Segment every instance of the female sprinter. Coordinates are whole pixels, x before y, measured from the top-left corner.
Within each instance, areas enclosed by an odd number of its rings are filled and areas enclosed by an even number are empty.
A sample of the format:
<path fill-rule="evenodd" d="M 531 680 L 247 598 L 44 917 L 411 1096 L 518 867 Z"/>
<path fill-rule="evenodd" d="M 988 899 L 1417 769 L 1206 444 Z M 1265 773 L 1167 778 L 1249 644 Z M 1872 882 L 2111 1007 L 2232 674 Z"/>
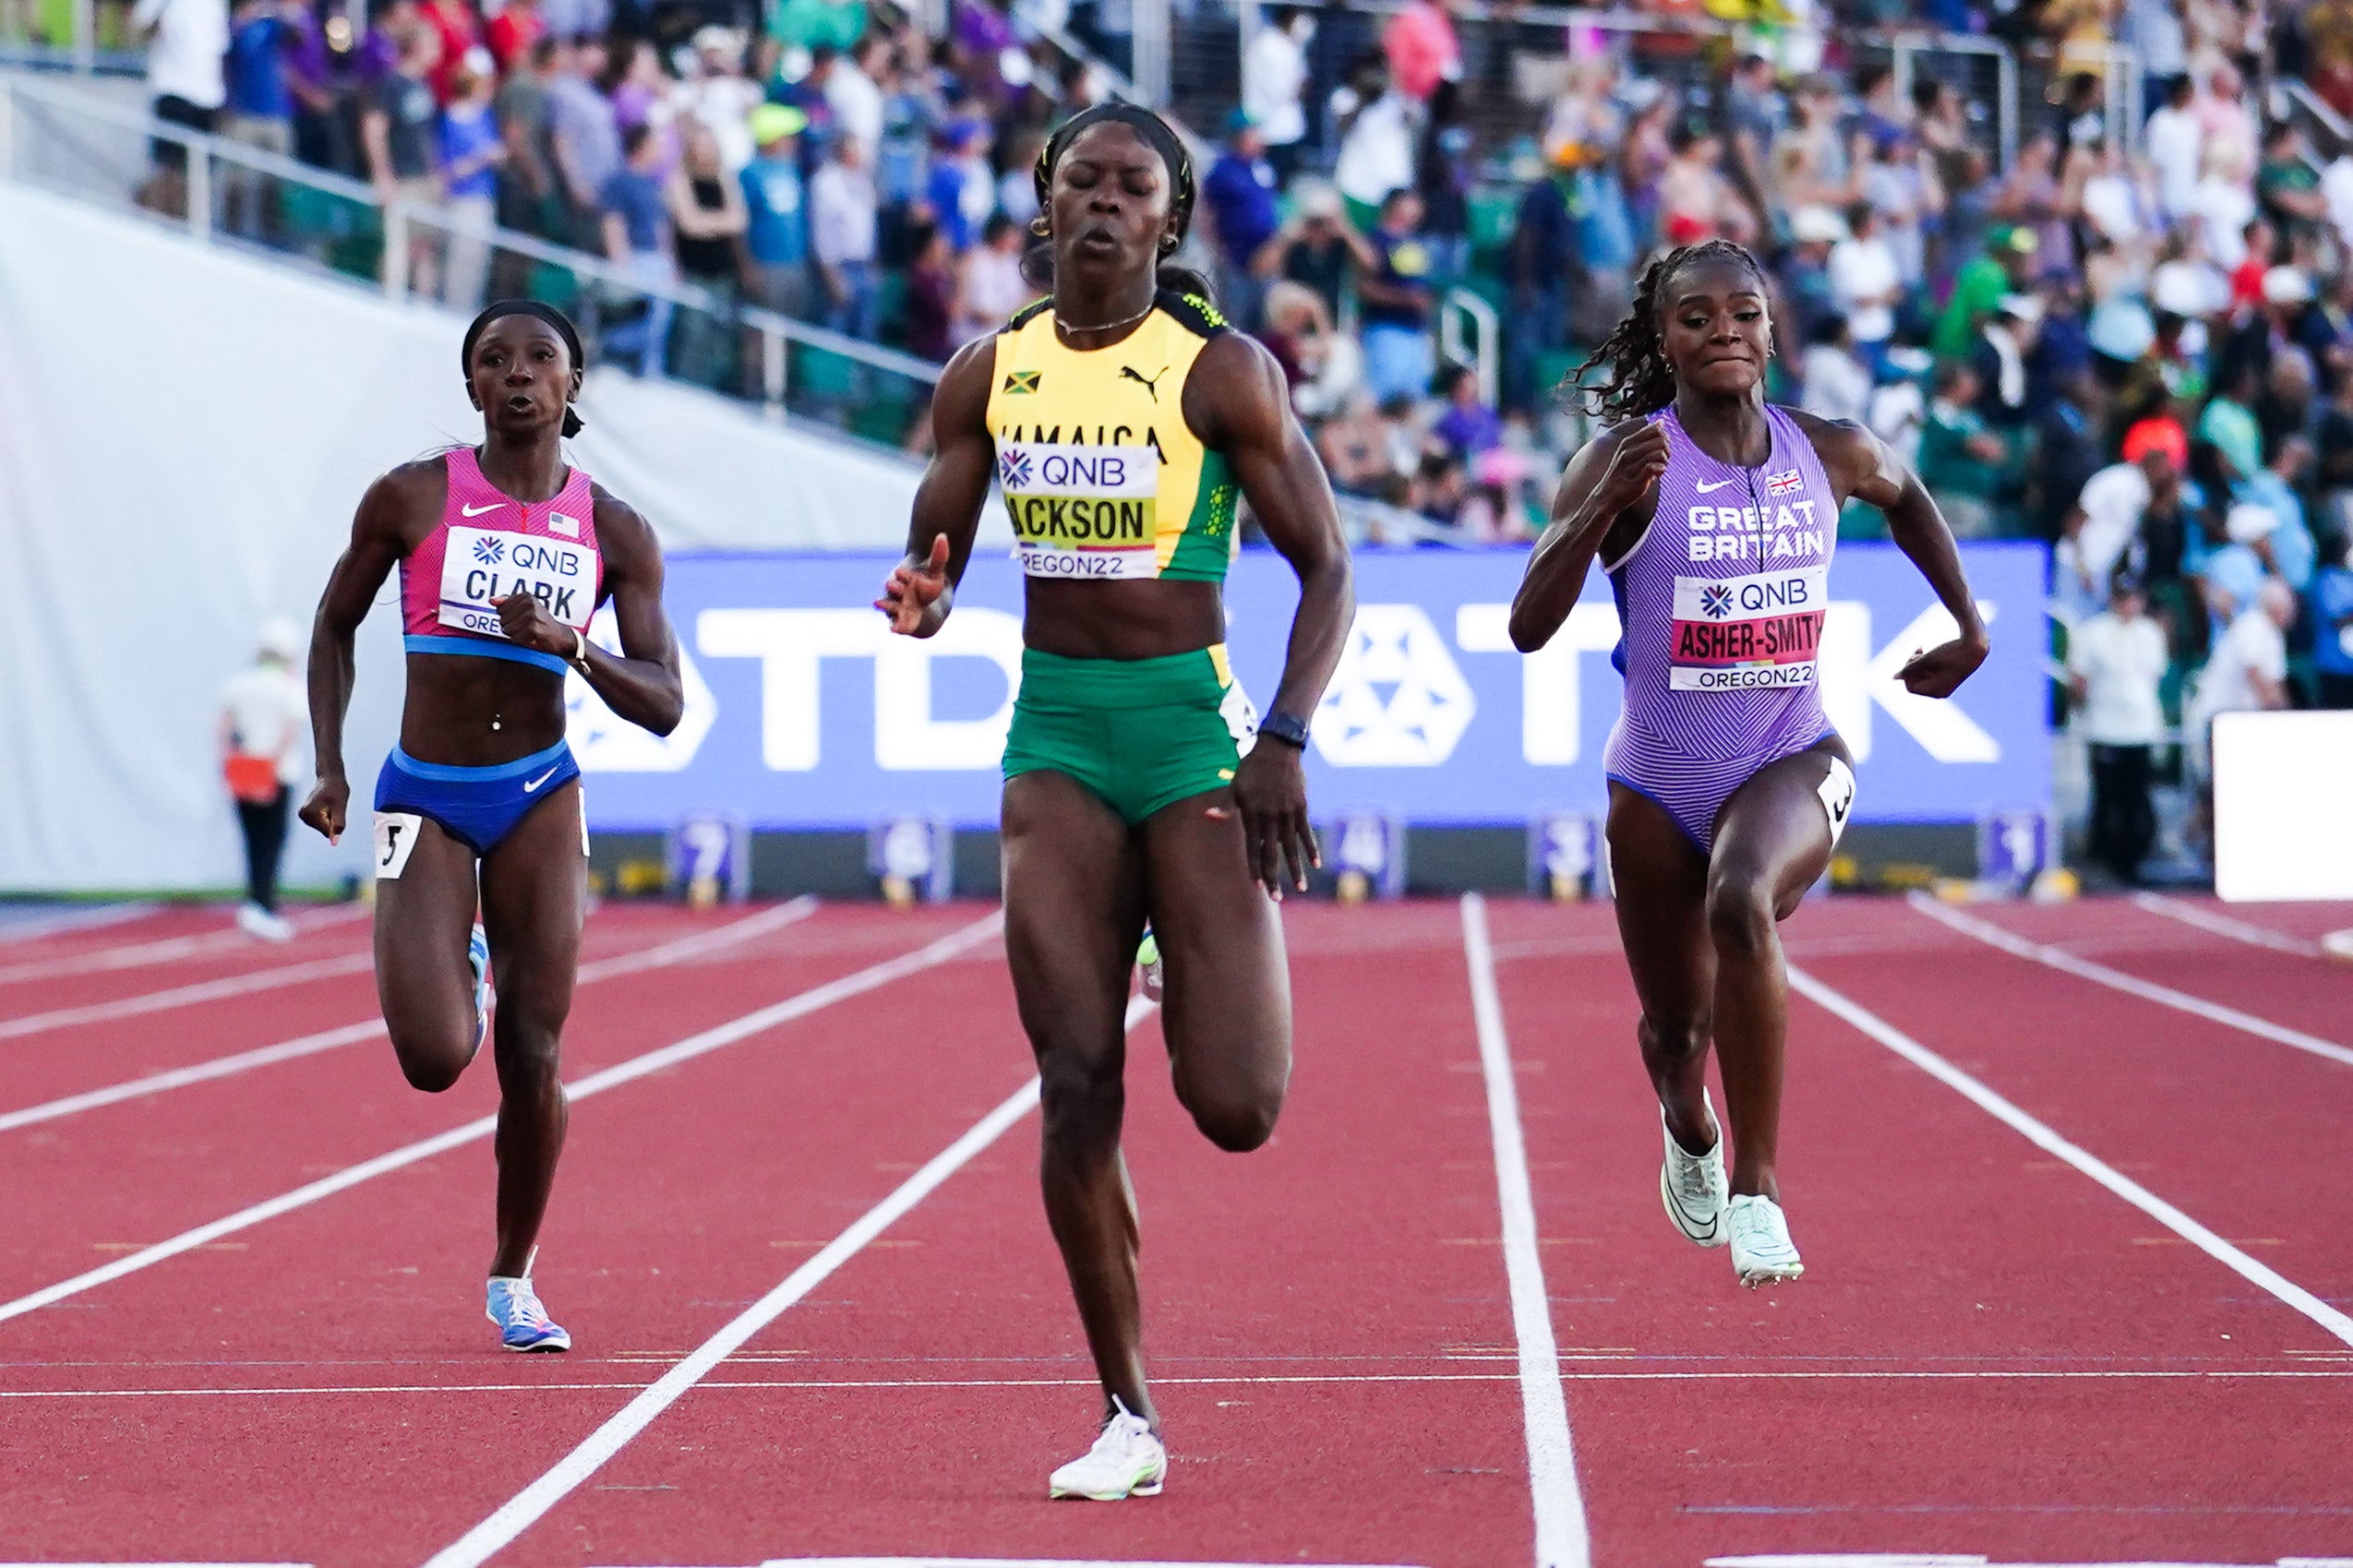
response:
<path fill-rule="evenodd" d="M 558 437 L 575 434 L 582 357 L 577 332 L 560 313 L 533 301 L 493 304 L 467 329 L 461 353 L 470 397 L 485 417 L 485 443 L 402 465 L 370 486 L 318 607 L 311 648 L 308 688 L 320 778 L 300 817 L 333 842 L 344 830 L 351 790 L 342 764 L 342 727 L 354 679 L 354 635 L 387 574 L 399 566 L 408 686 L 400 740 L 383 766 L 375 793 L 376 974 L 383 1015 L 404 1075 L 415 1088 L 437 1093 L 453 1085 L 490 1031 L 488 966 L 498 978 L 494 1055 L 502 1095 L 496 1135 L 498 1231 L 486 1309 L 510 1350 L 562 1351 L 571 1343 L 537 1300 L 530 1268 L 567 1122 L 558 1040 L 571 1001 L 583 914 L 586 836 L 577 766 L 565 743 L 565 670 L 577 669 L 613 712 L 660 735 L 674 729 L 683 707 L 678 652 L 661 604 L 663 560 L 650 526 L 562 458 Z M 608 654 L 583 637 L 594 608 L 612 600 L 626 656 Z"/>
<path fill-rule="evenodd" d="M 914 505 L 908 553 L 877 601 L 900 634 L 932 636 L 949 615 L 993 474 L 1013 517 L 1027 587 L 1023 676 L 1004 758 L 1002 827 L 1008 954 L 1021 1014 L 1044 1079 L 1041 1186 L 1108 1403 L 1094 1449 L 1051 1475 L 1050 1495 L 1111 1500 L 1159 1491 L 1167 1466 L 1140 1350 L 1136 1218 L 1120 1146 L 1128 976 L 1148 916 L 1164 964 L 1165 1026 L 1177 1096 L 1218 1147 L 1247 1152 L 1269 1138 L 1289 1081 L 1291 1038 L 1287 964 L 1274 900 L 1315 862 L 1302 767 L 1307 727 L 1353 619 L 1351 568 L 1324 472 L 1291 412 L 1283 375 L 1268 353 L 1224 323 L 1197 280 L 1158 265 L 1183 241 L 1195 196 L 1190 162 L 1168 125 L 1146 110 L 1112 102 L 1076 114 L 1051 138 L 1034 172 L 1053 262 L 1052 294 L 954 357 L 934 398 L 935 455 Z M 1298 575 L 1303 592 L 1273 711 L 1257 731 L 1227 662 L 1220 585 L 1233 553 L 1237 489 Z"/>
<path fill-rule="evenodd" d="M 1565 620 L 1597 555 L 1611 576 L 1622 623 L 1623 709 L 1604 752 L 1611 797 L 1607 833 L 1620 930 L 1642 1011 L 1639 1047 L 1661 1102 L 1666 1141 L 1661 1195 L 1676 1227 L 1702 1247 L 1730 1244 L 1734 1271 L 1745 1285 L 1795 1279 L 1804 1269 L 1780 1206 L 1775 1164 L 1784 1057 L 1786 976 L 1776 928 L 1824 870 L 1850 811 L 1855 785 L 1849 752 L 1824 715 L 1815 666 L 1839 511 L 1851 496 L 1874 505 L 1959 626 L 1957 639 L 1912 657 L 1898 676 L 1915 694 L 1947 697 L 1985 660 L 1988 644 L 1944 521 L 1916 476 L 1867 429 L 1766 404 L 1762 387 L 1771 338 L 1765 275 L 1746 248 L 1714 240 L 1672 252 L 1643 272 L 1632 310 L 1579 373 L 1605 368 L 1597 411 L 1616 421 L 1573 457 L 1511 611 L 1511 639 L 1523 651 L 1541 649 Z M 1711 1035 L 1726 1092 L 1734 1156 L 1727 1187 L 1721 1134 L 1704 1087 Z"/>

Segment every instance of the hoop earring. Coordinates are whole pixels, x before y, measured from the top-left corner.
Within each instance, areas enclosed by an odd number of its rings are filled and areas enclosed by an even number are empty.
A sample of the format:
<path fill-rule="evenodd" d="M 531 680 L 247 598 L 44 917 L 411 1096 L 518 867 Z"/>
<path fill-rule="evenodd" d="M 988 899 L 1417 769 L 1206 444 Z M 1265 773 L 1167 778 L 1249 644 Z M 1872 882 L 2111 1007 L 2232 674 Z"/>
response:
<path fill-rule="evenodd" d="M 1051 238 L 1050 220 L 1042 213 L 1033 219 L 1028 225 L 1029 231 L 1038 238 Z"/>

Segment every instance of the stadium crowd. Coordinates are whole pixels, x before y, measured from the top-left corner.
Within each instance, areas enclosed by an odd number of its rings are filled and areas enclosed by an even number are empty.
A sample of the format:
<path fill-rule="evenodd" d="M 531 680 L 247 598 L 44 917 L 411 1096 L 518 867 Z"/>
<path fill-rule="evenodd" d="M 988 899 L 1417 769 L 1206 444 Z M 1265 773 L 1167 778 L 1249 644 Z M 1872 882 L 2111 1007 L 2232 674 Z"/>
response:
<path fill-rule="evenodd" d="M 1462 543 L 1522 540 L 1542 525 L 1549 480 L 1586 430 L 1556 389 L 1627 306 L 1646 257 L 1715 234 L 1757 248 L 1775 281 L 1776 396 L 1823 415 L 1866 421 L 1914 461 L 1961 535 L 2050 543 L 2058 657 L 2108 798 L 2146 796 L 2136 778 L 2175 714 L 2197 756 L 2203 718 L 2226 707 L 2353 703 L 2353 151 L 2312 148 L 2282 83 L 2353 108 L 2353 0 L 1934 0 L 1920 8 L 1867 0 L 1650 0 L 1660 33 L 1554 32 L 1561 70 L 1514 140 L 1471 112 L 1496 75 L 1452 0 L 1410 0 L 1375 11 L 1271 5 L 1249 36 L 1227 117 L 1202 153 L 1195 247 L 1228 316 L 1275 352 L 1338 489 L 1420 520 L 1406 533 Z M 867 0 L 765 0 L 760 15 L 617 0 L 379 0 L 358 30 L 330 0 L 138 0 L 158 114 L 370 181 L 378 190 L 607 256 L 634 279 L 683 281 L 939 361 L 1034 296 L 1024 278 L 1033 160 L 1053 123 L 1113 90 L 1110 72 L 1052 41 L 1111 27 L 1111 0 L 1014 10 L 956 0 L 942 37 Z M 1901 19 L 2002 35 L 2051 85 L 2023 108 L 2014 159 L 1999 168 L 1984 82 L 1923 56 L 1905 84 L 1855 30 Z M 606 350 L 644 369 L 748 390 L 758 368 L 725 317 L 655 305 L 606 336 Z M 511 286 L 464 236 L 419 239 L 412 276 L 461 307 Z M 1483 299 L 1502 327 L 1485 374 L 1438 351 L 1447 300 Z M 2136 864 L 2146 824 L 2111 809 L 2104 840 L 2119 869 Z M 2142 102 L 2111 105 L 2106 62 L 2119 48 L 2138 63 Z M 1677 16 L 1733 16 L 1761 24 L 1706 42 L 1674 31 Z M 1855 507 L 1842 534 L 1873 537 L 1880 520 Z"/>

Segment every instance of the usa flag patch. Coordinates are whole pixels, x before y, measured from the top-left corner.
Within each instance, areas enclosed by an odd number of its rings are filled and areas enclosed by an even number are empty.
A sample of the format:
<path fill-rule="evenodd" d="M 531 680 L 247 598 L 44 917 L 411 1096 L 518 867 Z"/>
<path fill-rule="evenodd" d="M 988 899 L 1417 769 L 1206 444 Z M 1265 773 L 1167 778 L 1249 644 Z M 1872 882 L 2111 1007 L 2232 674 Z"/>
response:
<path fill-rule="evenodd" d="M 1791 470 L 1767 476 L 1767 493 L 1777 497 L 1792 494 L 1802 488 L 1803 482 L 1801 470 Z"/>

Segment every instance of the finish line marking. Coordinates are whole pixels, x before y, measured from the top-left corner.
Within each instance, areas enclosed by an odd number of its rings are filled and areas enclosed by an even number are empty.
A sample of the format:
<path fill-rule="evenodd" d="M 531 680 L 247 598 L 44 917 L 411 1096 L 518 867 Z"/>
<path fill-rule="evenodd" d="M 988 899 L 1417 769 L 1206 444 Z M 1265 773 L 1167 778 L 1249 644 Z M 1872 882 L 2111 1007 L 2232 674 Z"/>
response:
<path fill-rule="evenodd" d="M 1519 1360 L 1534 1521 L 1537 1568 L 1590 1568 L 1592 1550 L 1576 1468 L 1559 1357 L 1543 1270 L 1528 1162 L 1483 899 L 1471 892 L 1460 901 L 1463 940 L 1494 1145 L 1503 1244 Z"/>
<path fill-rule="evenodd" d="M 554 1466 L 451 1545 L 428 1559 L 424 1568 L 478 1568 L 547 1514 L 726 1359 L 805 1297 L 1038 1106 L 1041 1083 L 1035 1075 L 764 1296 L 738 1315 L 615 1414 Z M 1129 1000 L 1124 1024 L 1130 1031 L 1158 1006 L 1138 995 Z M 988 924 L 993 931 L 1002 917 L 993 916 Z"/>
<path fill-rule="evenodd" d="M 1795 964 L 1786 970 L 1790 987 L 1955 1091 L 2035 1143 L 2157 1221 L 2344 1343 L 2353 1346 L 2353 1318 L 2327 1304 L 2058 1132 L 1976 1079 Z"/>

